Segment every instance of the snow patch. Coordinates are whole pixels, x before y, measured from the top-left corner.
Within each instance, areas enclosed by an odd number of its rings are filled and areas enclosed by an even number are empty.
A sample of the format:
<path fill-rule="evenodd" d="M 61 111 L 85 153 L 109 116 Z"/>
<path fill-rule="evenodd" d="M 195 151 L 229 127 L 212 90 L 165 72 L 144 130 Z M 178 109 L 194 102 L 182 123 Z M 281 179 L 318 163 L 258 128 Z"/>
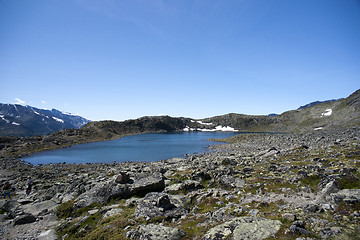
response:
<path fill-rule="evenodd" d="M 12 122 L 13 125 L 20 126 L 20 124 L 15 122 Z"/>
<path fill-rule="evenodd" d="M 41 114 L 37 112 L 33 109 L 32 109 L 35 114 L 40 115 L 41 115 Z"/>
<path fill-rule="evenodd" d="M 64 123 L 64 120 L 54 117 L 52 117 L 53 119 L 59 122 Z"/>
<path fill-rule="evenodd" d="M 235 132 L 239 130 L 236 130 L 233 128 L 229 126 L 223 127 L 220 125 L 221 126 L 217 126 L 216 129 L 218 131 L 235 131 Z"/>
<path fill-rule="evenodd" d="M 0 118 L 7 123 L 10 123 L 10 121 L 4 118 L 4 115 L 0 115 Z"/>
<path fill-rule="evenodd" d="M 325 116 L 329 116 L 332 115 L 332 109 L 326 109 L 325 112 L 322 113 L 321 117 Z"/>
<path fill-rule="evenodd" d="M 196 131 L 196 129 L 195 128 L 191 128 L 188 126 L 187 126 L 182 130 L 185 131 Z"/>
<path fill-rule="evenodd" d="M 206 123 L 201 121 L 197 121 L 197 123 L 204 125 L 209 125 L 207 126 L 212 125 L 214 124 L 212 123 Z"/>
<path fill-rule="evenodd" d="M 78 114 L 70 113 L 68 112 L 60 111 L 62 114 L 72 116 L 81 116 Z"/>
<path fill-rule="evenodd" d="M 236 132 L 239 130 L 236 130 L 233 128 L 229 126 L 226 126 L 224 127 L 220 125 L 218 126 L 216 126 L 215 129 L 207 129 L 193 128 L 188 127 L 190 126 L 185 126 L 187 127 L 182 130 L 185 131 L 195 131 L 210 132 L 221 131 L 228 132 L 228 131 L 232 132 Z"/>

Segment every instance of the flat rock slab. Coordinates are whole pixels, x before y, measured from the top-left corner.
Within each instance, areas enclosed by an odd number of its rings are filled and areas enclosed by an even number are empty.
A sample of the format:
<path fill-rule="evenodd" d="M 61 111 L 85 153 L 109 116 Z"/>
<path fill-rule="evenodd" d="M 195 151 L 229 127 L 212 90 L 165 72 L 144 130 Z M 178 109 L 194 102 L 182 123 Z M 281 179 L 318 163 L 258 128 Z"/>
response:
<path fill-rule="evenodd" d="M 52 229 L 45 231 L 40 233 L 40 234 L 37 238 L 37 240 L 55 240 L 59 239 L 57 235 L 55 230 L 53 229 Z"/>
<path fill-rule="evenodd" d="M 126 237 L 133 240 L 178 240 L 186 236 L 186 232 L 182 230 L 175 228 L 167 227 L 154 224 L 150 224 L 148 225 L 141 225 L 134 229 L 126 233 Z"/>
<path fill-rule="evenodd" d="M 123 212 L 123 209 L 119 208 L 113 208 L 115 209 L 111 209 L 107 211 L 106 212 L 103 216 L 102 219 L 106 219 L 105 218 L 120 214 Z"/>
<path fill-rule="evenodd" d="M 41 213 L 45 211 L 45 212 L 49 212 L 55 209 L 58 205 L 58 204 L 51 200 L 46 200 L 48 201 L 45 201 L 33 204 L 28 204 L 23 206 L 24 212 L 27 213 L 37 216 Z"/>
<path fill-rule="evenodd" d="M 340 191 L 339 192 L 330 194 L 334 202 L 339 202 L 343 201 L 351 203 L 360 202 L 360 189 L 344 189 Z"/>
<path fill-rule="evenodd" d="M 246 240 L 259 240 L 264 239 L 275 234 L 279 230 L 282 225 L 280 221 L 254 217 L 239 217 L 225 223 L 217 226 L 209 230 L 201 240 L 218 240 L 223 239 Z"/>

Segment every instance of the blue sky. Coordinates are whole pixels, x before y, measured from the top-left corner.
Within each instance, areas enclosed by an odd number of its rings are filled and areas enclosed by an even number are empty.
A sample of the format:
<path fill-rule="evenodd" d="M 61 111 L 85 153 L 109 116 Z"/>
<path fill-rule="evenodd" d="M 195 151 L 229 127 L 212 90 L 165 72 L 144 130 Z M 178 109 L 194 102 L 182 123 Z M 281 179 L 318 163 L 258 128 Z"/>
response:
<path fill-rule="evenodd" d="M 0 103 L 22 103 L 41 108 L 53 108 L 78 114 L 92 120 L 124 120 L 149 115 L 165 115 L 190 117 L 199 119 L 233 112 L 258 115 L 273 113 L 282 113 L 313 101 L 346 97 L 360 87 L 360 1 L 352 0 L 153 0 L 0 0 Z"/>

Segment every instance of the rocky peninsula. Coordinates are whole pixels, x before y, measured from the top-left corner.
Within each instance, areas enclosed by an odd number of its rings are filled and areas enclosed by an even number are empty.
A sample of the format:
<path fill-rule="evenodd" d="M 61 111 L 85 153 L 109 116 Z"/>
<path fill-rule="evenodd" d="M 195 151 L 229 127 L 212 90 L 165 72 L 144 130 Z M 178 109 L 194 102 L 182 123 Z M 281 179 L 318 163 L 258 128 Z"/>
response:
<path fill-rule="evenodd" d="M 360 127 L 350 127 L 298 133 L 266 134 L 241 134 L 225 140 L 228 144 L 213 146 L 211 152 L 155 162 L 129 162 L 109 164 L 55 164 L 34 166 L 21 161 L 14 157 L 2 157 L 1 182 L 9 181 L 12 187 L 12 199 L 0 200 L 0 239 L 181 239 L 324 239 L 360 239 Z M 26 180 L 29 175 L 33 180 L 33 188 L 29 195 L 25 194 Z"/>

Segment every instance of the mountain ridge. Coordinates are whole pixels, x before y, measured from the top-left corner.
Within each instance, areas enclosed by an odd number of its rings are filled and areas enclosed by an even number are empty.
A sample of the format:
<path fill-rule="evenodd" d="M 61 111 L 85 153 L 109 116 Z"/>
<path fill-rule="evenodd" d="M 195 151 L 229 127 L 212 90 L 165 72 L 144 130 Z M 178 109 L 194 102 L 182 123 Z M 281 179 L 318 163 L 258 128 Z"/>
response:
<path fill-rule="evenodd" d="M 158 132 L 193 131 L 218 131 L 259 132 L 306 132 L 338 128 L 343 129 L 360 125 L 360 90 L 358 90 L 346 98 L 331 102 L 326 102 L 318 104 L 302 109 L 288 111 L 276 116 L 259 116 L 231 113 L 225 115 L 202 119 L 194 119 L 181 117 L 177 118 L 166 116 L 149 116 L 123 121 L 122 122 L 106 120 L 107 121 L 90 122 L 78 129 L 63 129 L 53 133 L 43 136 L 37 136 L 24 138 L 18 137 L 0 137 L 0 155 L 7 157 L 20 157 L 24 155 L 42 151 L 66 147 L 77 144 L 118 139 L 124 136 L 138 134 Z"/>
<path fill-rule="evenodd" d="M 80 128 L 90 121 L 77 115 L 60 111 L 55 109 L 48 110 L 34 107 L 27 105 L 25 106 L 17 104 L 4 104 L 0 103 L 0 136 L 15 136 L 26 137 L 38 135 L 46 135 L 62 129 L 75 128 Z"/>

